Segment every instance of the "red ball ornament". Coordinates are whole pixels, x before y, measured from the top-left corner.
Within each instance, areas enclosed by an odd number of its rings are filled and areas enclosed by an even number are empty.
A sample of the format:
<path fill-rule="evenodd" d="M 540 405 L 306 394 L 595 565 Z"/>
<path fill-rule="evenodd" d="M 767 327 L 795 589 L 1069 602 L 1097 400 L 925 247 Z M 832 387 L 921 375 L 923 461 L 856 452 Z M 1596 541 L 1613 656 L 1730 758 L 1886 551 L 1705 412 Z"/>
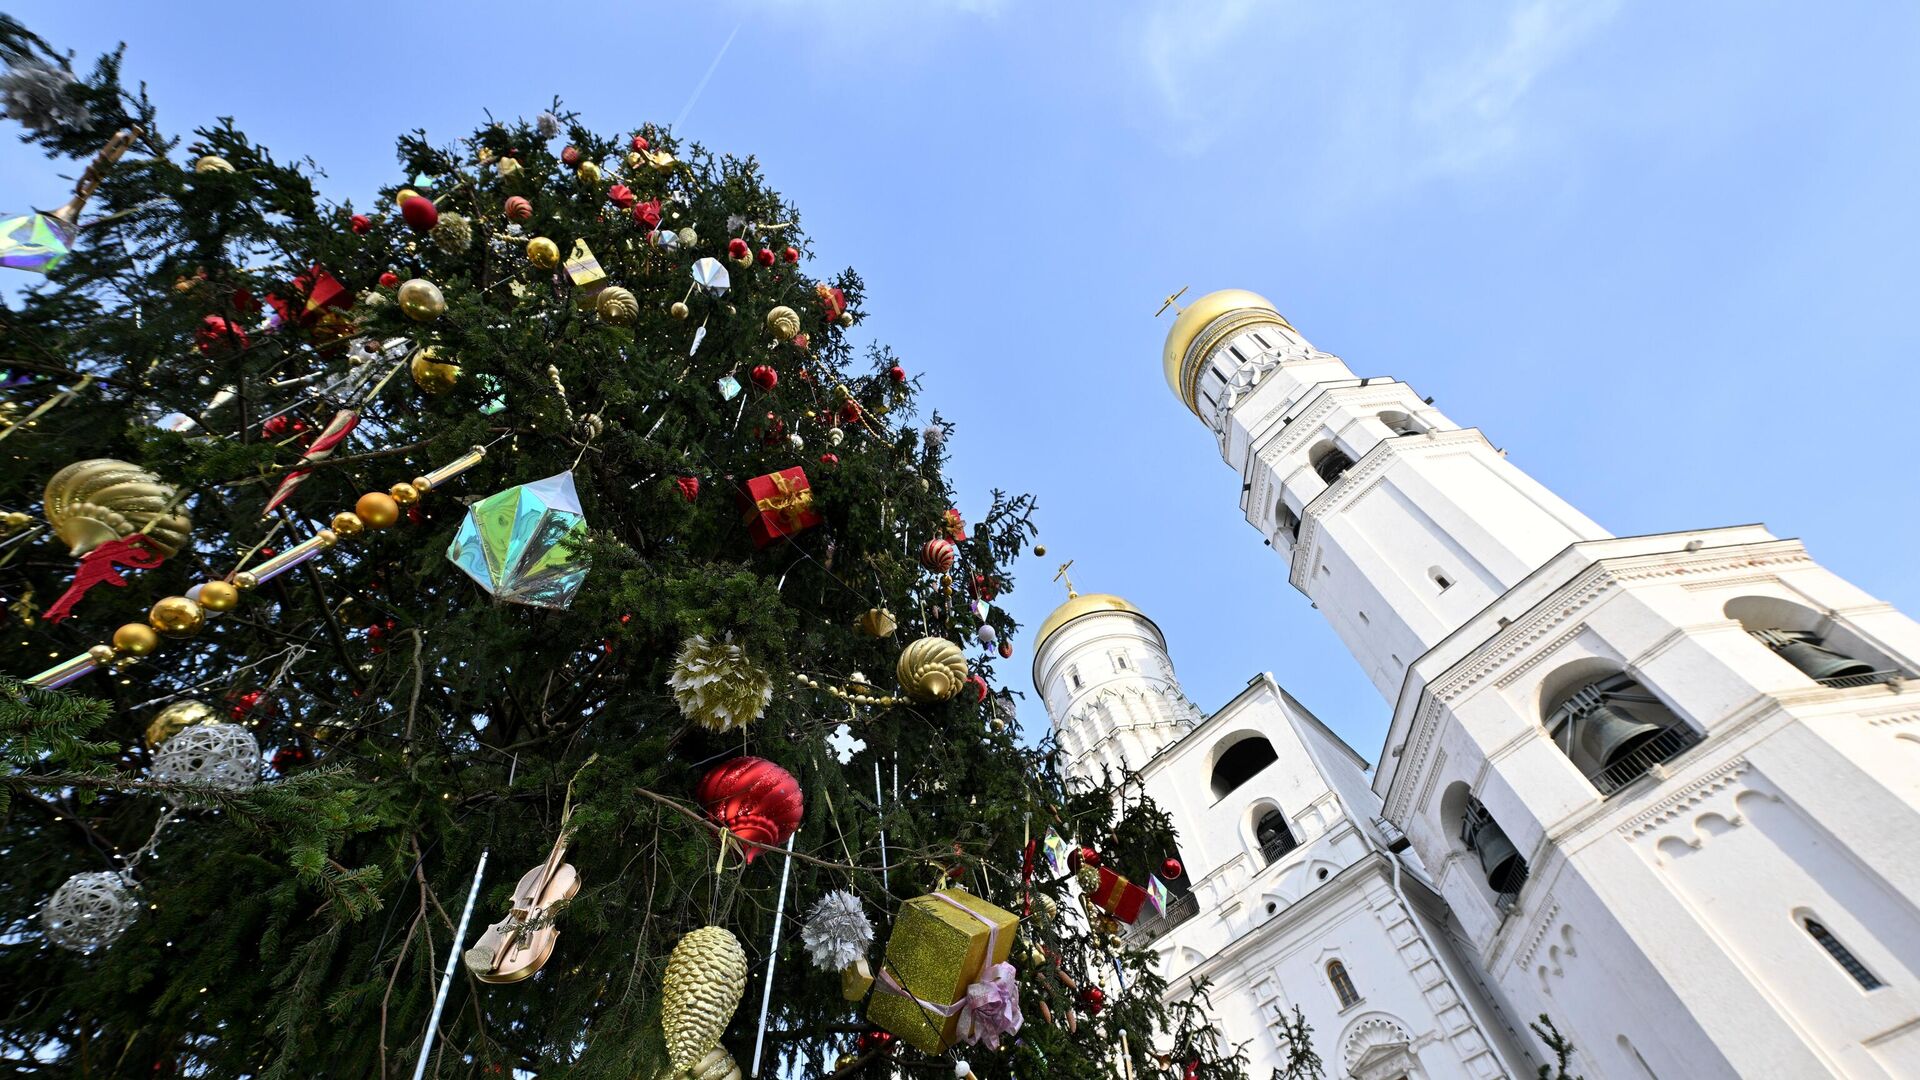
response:
<path fill-rule="evenodd" d="M 1090 846 L 1082 846 L 1079 850 L 1081 864 L 1086 866 L 1099 867 L 1102 862 L 1102 856 L 1098 850 Z"/>
<path fill-rule="evenodd" d="M 419 233 L 431 230 L 438 222 L 438 211 L 434 203 L 424 195 L 414 195 L 401 202 L 401 214 L 407 225 Z"/>
<path fill-rule="evenodd" d="M 1104 1007 L 1105 996 L 1103 991 L 1097 986 L 1087 986 L 1082 989 L 1078 995 L 1078 1002 L 1093 1016 L 1097 1016 Z"/>
<path fill-rule="evenodd" d="M 196 335 L 198 350 L 209 355 L 220 349 L 245 350 L 249 343 L 245 330 L 237 324 L 217 315 L 209 315 L 204 318 Z"/>
<path fill-rule="evenodd" d="M 736 237 L 729 240 L 728 251 L 730 257 L 737 260 L 746 256 L 749 251 L 749 246 L 744 239 Z"/>
<path fill-rule="evenodd" d="M 1172 857 L 1168 857 L 1163 862 L 1161 868 L 1161 877 L 1165 880 L 1172 880 L 1181 877 L 1185 870 L 1179 859 Z"/>
<path fill-rule="evenodd" d="M 570 166 L 577 166 L 582 158 L 581 151 L 576 147 L 569 145 L 562 150 L 561 157 L 563 164 Z"/>
<path fill-rule="evenodd" d="M 862 415 L 862 410 L 859 404 L 851 399 L 843 403 L 840 411 L 843 422 L 847 424 L 859 423 Z"/>
<path fill-rule="evenodd" d="M 945 573 L 951 570 L 955 561 L 956 552 L 953 543 L 943 538 L 937 538 L 927 542 L 920 551 L 919 560 L 923 567 L 935 573 Z"/>
<path fill-rule="evenodd" d="M 983 677 L 976 674 L 969 677 L 968 684 L 974 691 L 976 698 L 976 704 L 981 704 L 985 702 L 990 692 L 989 686 Z"/>
<path fill-rule="evenodd" d="M 751 369 L 750 378 L 754 384 L 764 390 L 772 390 L 777 384 L 779 380 L 778 372 L 769 365 L 758 365 Z"/>
<path fill-rule="evenodd" d="M 381 274 L 378 280 L 382 287 L 392 288 L 400 285 L 400 279 L 396 273 L 389 271 Z"/>
<path fill-rule="evenodd" d="M 703 810 L 722 826 L 743 839 L 777 847 L 796 831 L 804 813 L 804 802 L 798 781 L 787 771 L 771 761 L 756 757 L 740 757 L 725 762 L 706 773 L 694 793 Z M 744 861 L 751 862 L 760 849 L 749 845 L 743 848 Z"/>
<path fill-rule="evenodd" d="M 821 454 L 819 459 L 821 463 L 830 467 L 838 467 L 840 460 L 837 455 L 831 452 Z"/>
<path fill-rule="evenodd" d="M 292 417 L 282 414 L 270 418 L 262 424 L 262 434 L 264 438 L 276 440 L 294 432 Z"/>
<path fill-rule="evenodd" d="M 892 366 L 888 370 L 888 375 L 891 380 L 896 383 L 903 383 L 907 381 L 907 373 L 903 367 L 897 364 Z"/>
<path fill-rule="evenodd" d="M 648 149 L 649 145 L 648 140 L 641 135 L 637 134 L 632 137 L 630 144 L 632 150 L 637 151 L 644 151 Z"/>
<path fill-rule="evenodd" d="M 789 246 L 784 249 L 783 256 L 785 261 L 790 264 L 797 264 L 800 258 L 800 251 L 795 247 Z"/>
<path fill-rule="evenodd" d="M 369 216 L 361 214 L 353 214 L 350 219 L 350 226 L 353 233 L 358 234 L 364 234 L 371 228 L 372 222 Z"/>
<path fill-rule="evenodd" d="M 975 574 L 973 578 L 974 589 L 979 598 L 986 601 L 992 601 L 997 598 L 999 583 L 997 578 L 983 574 Z"/>
<path fill-rule="evenodd" d="M 1011 641 L 1003 638 L 998 649 L 999 655 L 1004 659 L 1011 659 L 1013 655 L 1013 648 Z"/>
<path fill-rule="evenodd" d="M 609 187 L 608 198 L 611 203 L 624 209 L 634 206 L 637 200 L 637 196 L 623 184 L 615 184 Z"/>
<path fill-rule="evenodd" d="M 756 254 L 755 258 L 757 263 L 763 267 L 772 266 L 775 261 L 775 256 L 771 249 L 765 248 L 761 248 Z"/>
<path fill-rule="evenodd" d="M 505 215 L 510 221 L 521 222 L 529 220 L 533 214 L 533 208 L 531 202 L 524 196 L 515 195 L 510 197 L 505 201 L 504 208 Z"/>

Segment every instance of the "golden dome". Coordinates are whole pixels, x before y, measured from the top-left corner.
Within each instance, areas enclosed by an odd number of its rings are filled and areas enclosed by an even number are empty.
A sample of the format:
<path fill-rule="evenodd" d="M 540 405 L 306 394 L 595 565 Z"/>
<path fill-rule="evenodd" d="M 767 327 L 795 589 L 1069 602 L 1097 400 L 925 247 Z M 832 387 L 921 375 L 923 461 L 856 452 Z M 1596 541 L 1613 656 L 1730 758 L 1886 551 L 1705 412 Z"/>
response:
<path fill-rule="evenodd" d="M 1191 346 L 1217 319 L 1237 313 L 1244 313 L 1253 321 L 1274 323 L 1292 329 L 1270 301 L 1248 290 L 1224 289 L 1203 296 L 1182 310 L 1170 329 L 1163 350 L 1163 365 L 1168 384 L 1188 407 L 1196 410 L 1194 388 L 1197 372 L 1183 372 L 1184 362 Z"/>
<path fill-rule="evenodd" d="M 1088 594 L 1073 596 L 1049 615 L 1039 628 L 1034 647 L 1036 654 L 1050 636 L 1069 622 L 1084 615 L 1107 611 L 1124 612 L 1146 617 L 1144 613 L 1123 598 L 1109 594 Z"/>

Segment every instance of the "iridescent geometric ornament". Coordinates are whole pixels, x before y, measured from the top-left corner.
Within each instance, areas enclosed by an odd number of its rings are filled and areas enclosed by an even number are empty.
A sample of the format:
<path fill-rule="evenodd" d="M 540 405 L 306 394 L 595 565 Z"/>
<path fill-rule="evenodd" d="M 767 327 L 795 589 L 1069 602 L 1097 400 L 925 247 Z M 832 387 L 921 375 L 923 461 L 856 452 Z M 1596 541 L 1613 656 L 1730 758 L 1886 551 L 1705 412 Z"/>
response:
<path fill-rule="evenodd" d="M 495 598 L 511 602 L 560 609 L 568 608 L 589 570 L 587 555 L 576 547 L 587 531 L 571 471 L 507 489 L 471 505 L 446 555 Z"/>
<path fill-rule="evenodd" d="M 716 387 L 723 401 L 730 401 L 742 391 L 742 385 L 733 375 L 727 375 L 720 378 L 717 382 Z"/>
<path fill-rule="evenodd" d="M 41 924 L 46 937 L 56 945 L 85 954 L 107 946 L 134 922 L 139 909 L 139 902 L 133 886 L 120 873 L 97 871 L 76 874 L 61 885 L 41 911 Z"/>
<path fill-rule="evenodd" d="M 261 768 L 261 752 L 255 737 L 240 724 L 220 722 L 194 724 L 169 737 L 153 754 L 150 773 L 152 779 L 159 782 L 196 784 L 231 792 L 247 791 L 257 783 Z"/>
<path fill-rule="evenodd" d="M 695 282 L 715 295 L 724 294 L 730 286 L 730 273 L 718 259 L 711 257 L 703 257 L 692 263 L 691 274 Z"/>
<path fill-rule="evenodd" d="M 71 252 L 76 233 L 74 227 L 56 217 L 36 212 L 7 218 L 0 222 L 0 266 L 45 274 L 61 263 Z"/>

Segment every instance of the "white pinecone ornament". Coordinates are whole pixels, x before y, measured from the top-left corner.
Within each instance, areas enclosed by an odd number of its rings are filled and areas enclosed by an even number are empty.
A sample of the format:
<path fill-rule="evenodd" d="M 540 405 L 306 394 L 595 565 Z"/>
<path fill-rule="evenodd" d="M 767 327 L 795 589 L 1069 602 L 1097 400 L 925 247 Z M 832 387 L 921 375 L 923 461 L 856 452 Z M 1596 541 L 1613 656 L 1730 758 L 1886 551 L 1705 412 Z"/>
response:
<path fill-rule="evenodd" d="M 429 234 L 434 243 L 444 252 L 457 255 L 466 252 L 472 243 L 473 231 L 470 222 L 462 215 L 451 212 L 441 212 L 437 223 L 431 230 Z"/>
<path fill-rule="evenodd" d="M 748 974 L 748 960 L 742 947 L 731 931 L 710 925 L 688 933 L 672 951 L 662 979 L 662 1027 L 674 1076 L 692 1075 L 703 1078 L 708 1074 L 696 1071 L 714 1051 L 744 993 Z"/>

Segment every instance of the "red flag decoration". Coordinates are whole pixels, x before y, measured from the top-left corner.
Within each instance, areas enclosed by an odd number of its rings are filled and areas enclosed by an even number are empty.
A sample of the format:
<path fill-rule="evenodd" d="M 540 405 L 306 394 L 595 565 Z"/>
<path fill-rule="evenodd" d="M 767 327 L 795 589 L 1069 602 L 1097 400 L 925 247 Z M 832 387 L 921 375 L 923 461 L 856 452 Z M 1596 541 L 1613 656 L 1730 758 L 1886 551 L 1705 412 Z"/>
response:
<path fill-rule="evenodd" d="M 357 424 L 360 415 L 355 410 L 341 409 L 330 421 L 309 446 L 301 459 L 281 482 L 264 508 L 262 516 L 267 518 L 288 499 L 312 470 L 303 467 L 331 456 Z"/>
<path fill-rule="evenodd" d="M 141 569 L 156 567 L 164 561 L 166 555 L 153 546 L 144 535 L 137 533 L 100 544 L 81 558 L 72 584 L 42 615 L 47 621 L 57 623 L 71 614 L 71 610 L 95 585 L 104 584 L 123 588 L 128 582 L 119 571 L 120 567 Z"/>

